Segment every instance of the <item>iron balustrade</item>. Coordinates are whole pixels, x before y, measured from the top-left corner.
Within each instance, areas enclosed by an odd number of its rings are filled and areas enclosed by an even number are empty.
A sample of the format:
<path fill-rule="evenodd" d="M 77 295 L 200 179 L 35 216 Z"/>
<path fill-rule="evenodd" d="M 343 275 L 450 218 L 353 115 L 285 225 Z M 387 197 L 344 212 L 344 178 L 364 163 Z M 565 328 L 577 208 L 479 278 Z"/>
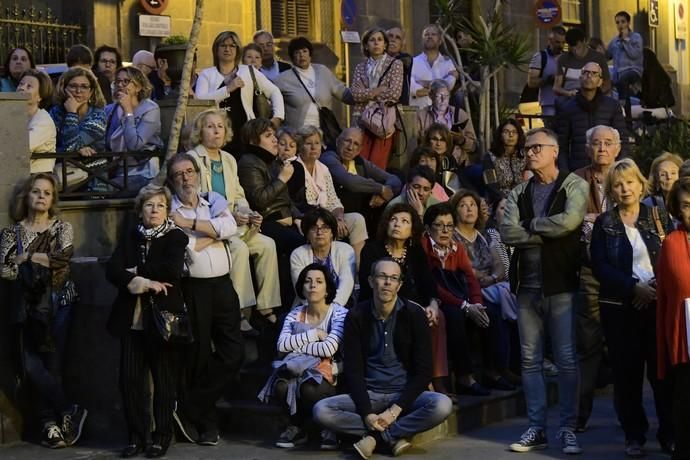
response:
<path fill-rule="evenodd" d="M 26 8 L 20 8 L 16 3 L 12 6 L 6 8 L 0 1 L 0 54 L 3 60 L 11 50 L 19 46 L 25 47 L 32 53 L 37 64 L 54 63 L 64 62 L 66 53 L 73 44 L 83 43 L 83 27 L 75 24 L 60 24 L 49 8 L 44 11 L 38 10 L 33 6 Z"/>
<path fill-rule="evenodd" d="M 159 158 L 159 163 L 163 164 L 164 152 L 138 152 L 105 152 L 97 153 L 91 156 L 82 156 L 78 152 L 62 153 L 35 153 L 31 155 L 31 160 L 44 159 L 56 159 L 56 165 L 54 170 L 59 182 L 59 195 L 61 199 L 92 199 L 115 198 L 128 198 L 136 196 L 139 190 L 129 190 L 129 184 L 130 170 L 133 166 L 129 160 L 138 163 L 155 157 Z M 87 174 L 76 183 L 70 184 L 68 179 L 69 171 L 82 171 Z M 101 184 L 106 186 L 107 190 L 89 190 L 87 184 Z M 116 176 L 118 181 L 114 180 Z"/>

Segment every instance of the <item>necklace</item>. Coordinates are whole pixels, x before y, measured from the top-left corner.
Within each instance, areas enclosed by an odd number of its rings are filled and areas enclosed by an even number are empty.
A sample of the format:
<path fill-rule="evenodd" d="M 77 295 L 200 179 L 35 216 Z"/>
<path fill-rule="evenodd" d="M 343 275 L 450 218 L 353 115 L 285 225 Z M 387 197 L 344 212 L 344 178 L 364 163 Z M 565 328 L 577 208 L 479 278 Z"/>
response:
<path fill-rule="evenodd" d="M 404 264 L 406 258 L 407 252 L 407 247 L 405 246 L 404 245 L 400 256 L 396 257 L 393 253 L 393 249 L 392 248 L 389 244 L 385 244 L 385 248 L 389 256 L 395 261 L 402 267 Z"/>
<path fill-rule="evenodd" d="M 222 161 L 219 161 L 211 160 L 211 164 L 213 172 L 218 174 L 222 174 L 223 172 L 223 168 Z"/>

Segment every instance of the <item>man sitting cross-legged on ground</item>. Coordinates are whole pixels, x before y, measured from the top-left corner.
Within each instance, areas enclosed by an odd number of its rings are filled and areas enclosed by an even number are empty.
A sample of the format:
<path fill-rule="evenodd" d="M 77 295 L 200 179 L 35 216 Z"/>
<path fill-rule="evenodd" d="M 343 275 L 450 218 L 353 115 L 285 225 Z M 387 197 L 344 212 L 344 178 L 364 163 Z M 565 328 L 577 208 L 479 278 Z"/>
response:
<path fill-rule="evenodd" d="M 424 309 L 420 305 L 397 296 L 401 283 L 401 268 L 392 258 L 385 257 L 372 264 L 369 280 L 373 293 L 373 298 L 351 309 L 346 319 L 343 344 L 345 375 L 350 393 L 335 396 L 319 401 L 314 408 L 313 419 L 331 431 L 364 437 L 353 446 L 363 459 L 369 458 L 378 444 L 387 445 L 396 457 L 410 447 L 409 438 L 442 422 L 452 412 L 452 401 L 443 394 L 425 391 L 432 377 L 431 335 Z"/>

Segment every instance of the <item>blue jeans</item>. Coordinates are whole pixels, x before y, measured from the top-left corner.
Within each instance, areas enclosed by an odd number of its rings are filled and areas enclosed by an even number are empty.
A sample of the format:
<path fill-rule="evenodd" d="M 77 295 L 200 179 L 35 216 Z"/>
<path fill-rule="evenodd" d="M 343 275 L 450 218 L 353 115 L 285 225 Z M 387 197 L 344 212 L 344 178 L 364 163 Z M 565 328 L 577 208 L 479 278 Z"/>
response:
<path fill-rule="evenodd" d="M 450 414 L 453 408 L 452 401 L 446 396 L 439 393 L 425 391 L 417 397 L 409 411 L 404 413 L 390 426 L 382 434 L 383 439 L 391 443 L 401 438 L 410 437 L 417 433 L 427 430 L 443 422 Z M 363 419 L 356 411 L 355 403 L 348 394 L 341 394 L 321 400 L 313 407 L 313 419 L 322 426 L 332 431 L 359 436 L 367 434 L 368 430 L 364 424 Z M 372 391 L 368 391 L 373 413 L 379 414 L 396 402 L 400 393 L 383 394 Z"/>
<path fill-rule="evenodd" d="M 545 297 L 539 292 L 530 291 L 518 293 L 518 326 L 521 345 L 523 388 L 525 396 L 530 427 L 545 429 L 547 418 L 547 405 L 546 386 L 542 368 L 544 356 L 544 344 L 545 332 L 547 328 L 551 342 L 554 356 L 559 372 L 558 380 L 560 413 L 560 427 L 574 429 L 576 424 L 576 418 L 578 403 L 578 391 L 579 375 L 576 350 L 575 335 L 574 293 L 563 293 Z"/>

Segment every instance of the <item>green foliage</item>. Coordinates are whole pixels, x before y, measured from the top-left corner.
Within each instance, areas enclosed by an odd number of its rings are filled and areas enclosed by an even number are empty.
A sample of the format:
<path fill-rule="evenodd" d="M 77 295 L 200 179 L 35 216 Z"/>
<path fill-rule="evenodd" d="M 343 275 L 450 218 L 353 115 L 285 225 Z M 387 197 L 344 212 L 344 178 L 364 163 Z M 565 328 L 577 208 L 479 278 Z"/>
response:
<path fill-rule="evenodd" d="M 161 44 L 164 45 L 186 45 L 189 41 L 188 37 L 181 35 L 171 35 L 162 40 Z"/>
<path fill-rule="evenodd" d="M 653 160 L 665 151 L 675 153 L 686 159 L 690 158 L 690 153 L 687 148 L 690 144 L 690 127 L 687 119 L 679 119 L 675 120 L 671 120 L 667 123 L 660 124 L 635 135 L 635 145 L 632 157 L 646 176 L 649 173 L 650 167 Z"/>

